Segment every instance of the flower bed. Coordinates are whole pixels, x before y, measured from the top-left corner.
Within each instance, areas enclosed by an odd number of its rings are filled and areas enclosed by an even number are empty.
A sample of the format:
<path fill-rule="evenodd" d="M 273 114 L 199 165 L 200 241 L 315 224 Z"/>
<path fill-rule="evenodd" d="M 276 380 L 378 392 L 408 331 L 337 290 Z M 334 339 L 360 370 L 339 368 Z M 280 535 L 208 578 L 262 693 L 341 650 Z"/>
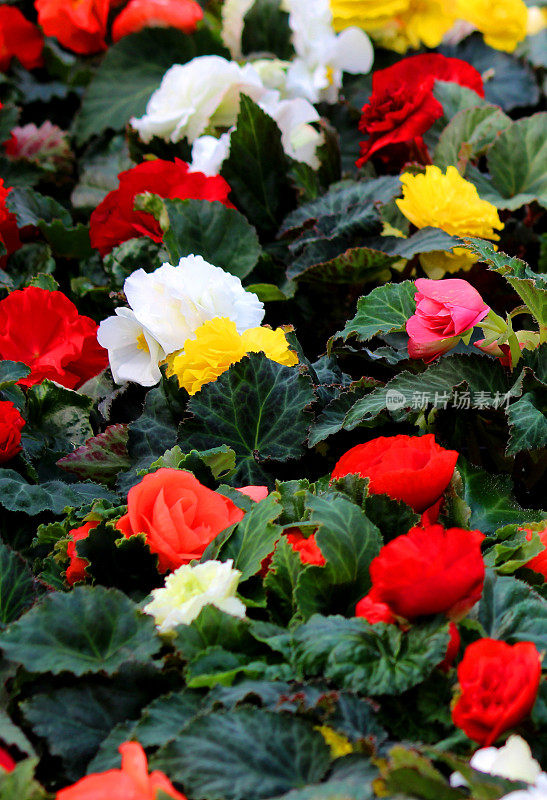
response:
<path fill-rule="evenodd" d="M 543 494 L 547 451 L 547 158 L 543 99 L 547 11 L 518 0 L 388 0 L 34 0 L 0 5 L 0 662 L 3 704 L 0 713 L 0 797 L 4 800 L 372 800 L 377 797 L 425 800 L 539 800 L 547 794 L 547 685 L 542 673 L 547 645 L 547 513 Z"/>

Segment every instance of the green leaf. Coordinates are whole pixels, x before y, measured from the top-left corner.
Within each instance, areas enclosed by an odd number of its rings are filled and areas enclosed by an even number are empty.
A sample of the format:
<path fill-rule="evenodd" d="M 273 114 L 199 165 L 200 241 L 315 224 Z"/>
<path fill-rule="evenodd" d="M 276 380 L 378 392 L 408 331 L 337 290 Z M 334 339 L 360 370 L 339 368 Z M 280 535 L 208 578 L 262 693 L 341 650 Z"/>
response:
<path fill-rule="evenodd" d="M 147 470 L 142 470 L 143 475 L 163 467 L 188 470 L 194 474 L 202 483 L 210 488 L 216 489 L 219 480 L 232 474 L 235 468 L 235 454 L 233 450 L 225 445 L 202 451 L 193 450 L 185 454 L 178 444 L 151 464 Z"/>
<path fill-rule="evenodd" d="M 254 483 L 263 481 L 263 472 L 259 465 L 264 459 L 283 461 L 301 456 L 309 422 L 309 416 L 305 409 L 314 399 L 310 378 L 300 374 L 297 368 L 283 366 L 266 358 L 263 354 L 251 353 L 211 383 L 207 384 L 189 400 L 188 409 L 194 416 L 181 426 L 179 440 L 184 448 L 206 449 L 226 444 L 236 452 L 237 470 L 233 478 L 234 482 Z"/>
<path fill-rule="evenodd" d="M 72 222 L 70 214 L 62 205 L 52 198 L 41 194 L 29 188 L 13 187 L 10 192 L 6 201 L 6 207 L 16 216 L 18 229 L 29 225 L 38 226 L 40 222 L 50 223 L 57 219 L 65 226 L 70 226 Z"/>
<path fill-rule="evenodd" d="M 294 50 L 291 41 L 292 34 L 289 25 L 289 14 L 283 9 L 279 0 L 255 0 L 249 11 L 245 15 L 243 21 L 243 30 L 241 36 L 241 50 L 243 55 L 254 53 L 272 53 L 280 59 L 289 60 L 294 56 Z"/>
<path fill-rule="evenodd" d="M 90 242 L 88 225 L 79 222 L 76 226 L 69 226 L 57 219 L 49 223 L 44 222 L 40 222 L 38 226 L 49 244 L 54 254 L 62 258 L 69 258 L 84 259 L 90 257 L 93 252 Z"/>
<path fill-rule="evenodd" d="M 225 561 L 233 558 L 233 567 L 242 573 L 240 580 L 242 582 L 254 575 L 260 570 L 262 561 L 273 552 L 275 543 L 281 536 L 282 528 L 273 522 L 281 515 L 282 509 L 275 492 L 254 505 L 250 511 L 246 513 L 220 551 L 220 560 Z"/>
<path fill-rule="evenodd" d="M 504 276 L 509 283 L 528 307 L 530 311 L 537 321 L 541 329 L 547 328 L 547 279 L 542 275 L 533 272 L 527 264 L 521 260 L 496 251 L 491 243 L 477 238 L 465 239 L 467 247 L 481 258 L 492 270 Z"/>
<path fill-rule="evenodd" d="M 26 365 L 20 362 L 4 361 L 0 361 L 0 395 L 3 400 L 10 400 L 17 408 L 22 409 L 25 403 L 25 396 L 20 388 L 15 385 L 20 379 L 26 377 L 30 372 L 30 368 Z"/>
<path fill-rule="evenodd" d="M 58 385 L 50 380 L 45 380 L 40 383 L 30 387 L 27 393 L 27 424 L 23 430 L 22 443 L 25 451 L 32 459 L 45 454 L 53 459 L 57 453 L 57 458 L 83 443 L 92 436 L 93 432 L 89 419 L 93 403 L 91 399 L 77 392 Z"/>
<path fill-rule="evenodd" d="M 463 483 L 463 499 L 472 511 L 468 523 L 470 529 L 477 529 L 486 534 L 493 533 L 502 526 L 510 524 L 522 524 L 541 521 L 546 514 L 541 511 L 522 508 L 514 499 L 512 495 L 512 483 L 509 476 L 492 474 L 473 466 L 460 456 L 457 468 Z"/>
<path fill-rule="evenodd" d="M 356 336 L 359 341 L 366 341 L 379 334 L 405 330 L 407 320 L 415 313 L 416 305 L 414 298 L 417 290 L 413 281 L 405 281 L 399 284 L 388 283 L 373 290 L 367 295 L 359 298 L 355 317 L 347 322 L 344 329 L 339 335 L 346 339 L 350 336 Z"/>
<path fill-rule="evenodd" d="M 118 423 L 107 427 L 104 432 L 88 439 L 84 444 L 76 448 L 73 452 L 57 461 L 57 465 L 68 472 L 74 473 L 81 479 L 89 478 L 107 483 L 115 479 L 119 471 L 127 469 L 130 465 L 130 461 L 127 450 L 128 428 L 125 424 Z"/>
<path fill-rule="evenodd" d="M 498 135 L 487 154 L 487 164 L 491 179 L 492 193 L 484 198 L 495 204 L 498 208 L 515 210 L 526 204 L 536 201 L 543 207 L 547 207 L 547 142 L 544 134 L 547 123 L 547 112 L 542 112 L 518 120 L 505 129 Z M 475 173 L 471 172 L 469 178 L 473 181 Z"/>
<path fill-rule="evenodd" d="M 359 507 L 342 496 L 335 495 L 320 497 L 310 495 L 307 501 L 312 513 L 309 521 L 319 526 L 316 536 L 316 542 L 327 562 L 324 567 L 310 566 L 299 575 L 296 591 L 296 599 L 299 610 L 306 619 L 315 613 L 354 613 L 355 604 L 367 593 L 370 587 L 369 567 L 372 559 L 378 555 L 382 542 L 380 532 Z"/>
<path fill-rule="evenodd" d="M 160 749 L 152 762 L 154 767 L 167 772 L 173 780 L 180 781 L 190 796 L 215 798 L 219 800 L 242 800 L 268 798 L 321 780 L 327 771 L 330 761 L 329 750 L 320 734 L 302 719 L 259 709 L 244 708 L 229 712 L 216 712 L 194 719 L 173 742 Z"/>
<path fill-rule="evenodd" d="M 466 792 L 460 788 L 454 788 L 449 785 L 448 781 L 440 771 L 436 769 L 428 759 L 414 751 L 406 750 L 401 746 L 397 746 L 390 751 L 390 761 L 386 771 L 385 787 L 387 792 L 394 795 L 411 792 L 413 797 L 440 800 L 458 800 L 467 796 Z"/>
<path fill-rule="evenodd" d="M 191 254 L 200 255 L 207 261 L 240 278 L 246 277 L 257 263 L 261 250 L 256 232 L 241 213 L 217 201 L 189 199 L 185 200 L 163 200 L 169 221 L 169 227 L 164 234 L 164 242 L 171 254 L 171 262 L 175 264 L 184 256 Z"/>
<path fill-rule="evenodd" d="M 47 291 L 55 291 L 59 289 L 59 285 L 51 273 L 38 273 L 29 281 L 28 286 L 35 286 L 46 290 Z"/>
<path fill-rule="evenodd" d="M 137 717 L 147 696 L 134 684 L 119 680 L 108 685 L 98 685 L 80 681 L 77 686 L 51 690 L 34 696 L 21 704 L 24 716 L 31 725 L 34 734 L 46 740 L 51 755 L 61 756 L 68 779 L 76 782 L 85 772 L 85 767 L 100 745 L 116 724 L 128 718 Z"/>
<path fill-rule="evenodd" d="M 545 549 L 538 534 L 534 531 L 531 540 L 527 540 L 527 532 L 516 525 L 508 525 L 497 531 L 495 535 L 495 542 L 484 554 L 485 565 L 496 569 L 499 574 L 511 574 L 521 567 L 526 565 L 529 561 Z"/>
<path fill-rule="evenodd" d="M 130 158 L 125 137 L 121 135 L 115 135 L 105 146 L 103 141 L 88 148 L 78 162 L 79 170 L 79 180 L 71 195 L 71 201 L 74 208 L 89 212 L 93 211 L 105 197 L 107 193 L 118 187 L 118 174 L 134 166 Z"/>
<path fill-rule="evenodd" d="M 460 112 L 466 109 L 483 105 L 485 101 L 473 90 L 465 86 L 461 86 L 455 82 L 447 81 L 435 80 L 433 92 L 434 97 L 440 102 L 443 107 L 443 114 L 446 119 L 451 120 Z"/>
<path fill-rule="evenodd" d="M 487 570 L 482 596 L 477 609 L 477 617 L 482 626 L 486 637 L 503 640 L 511 644 L 519 642 L 533 642 L 539 651 L 545 651 L 547 647 L 547 602 L 527 584 L 509 576 L 499 576 L 491 570 Z"/>
<path fill-rule="evenodd" d="M 0 504 L 10 511 L 22 512 L 32 516 L 48 510 L 56 514 L 61 514 L 66 506 L 78 508 L 100 498 L 108 500 L 117 501 L 117 496 L 102 486 L 90 483 L 67 484 L 61 481 L 54 480 L 35 485 L 29 483 L 15 471 L 10 469 L 0 469 Z"/>
<path fill-rule="evenodd" d="M 407 532 L 413 527 L 419 524 L 420 518 L 405 502 L 394 500 L 385 494 L 370 494 L 365 501 L 365 510 L 367 517 L 380 529 L 384 545 L 394 538 Z"/>
<path fill-rule="evenodd" d="M 462 110 L 454 116 L 441 134 L 434 156 L 434 163 L 443 170 L 452 165 L 466 165 L 468 161 L 475 160 L 486 152 L 500 132 L 512 124 L 511 119 L 501 111 L 499 107 L 491 105 L 483 105 Z"/>
<path fill-rule="evenodd" d="M 328 616 L 315 615 L 294 632 L 297 654 L 297 663 L 307 677 L 321 675 L 340 687 L 365 694 L 398 694 L 422 682 L 444 658 L 449 639 L 448 622 L 437 619 L 412 627 L 406 634 L 395 626 L 382 623 L 371 625 L 361 618 L 348 619 L 340 616 Z"/>
<path fill-rule="evenodd" d="M 293 262 L 288 271 L 289 277 L 312 282 L 342 284 L 347 283 L 354 284 L 385 279 L 390 275 L 389 269 L 400 260 L 397 256 L 391 256 L 382 251 L 368 247 L 352 247 L 331 259 L 330 247 L 331 243 L 327 239 L 315 244 L 314 249 L 308 248 L 306 252 L 306 259 L 312 258 L 316 263 L 303 268 L 300 261 Z M 321 261 L 323 249 L 325 253 L 325 260 Z"/>
<path fill-rule="evenodd" d="M 224 649 L 234 652 L 256 653 L 258 649 L 257 643 L 251 633 L 249 620 L 239 618 L 224 612 L 210 603 L 203 608 L 197 618 L 188 625 L 181 625 L 177 627 L 173 640 L 173 646 L 187 662 L 210 648 L 220 644 Z"/>
<path fill-rule="evenodd" d="M 236 129 L 231 135 L 229 156 L 223 163 L 221 174 L 229 183 L 236 203 L 245 214 L 252 224 L 264 233 L 272 233 L 276 231 L 282 218 L 292 205 L 293 192 L 287 175 L 289 164 L 281 142 L 281 134 L 274 120 L 245 95 L 241 95 L 239 112 Z"/>
<path fill-rule="evenodd" d="M 397 256 L 408 259 L 412 258 L 416 254 L 439 251 L 449 250 L 455 246 L 461 245 L 461 240 L 454 236 L 450 235 L 438 228 L 426 227 L 417 231 L 407 238 L 393 237 L 384 237 L 375 240 L 377 246 L 391 256 Z"/>
<path fill-rule="evenodd" d="M 103 262 L 105 271 L 109 276 L 113 289 L 122 289 L 125 279 L 137 269 L 144 268 L 147 273 L 160 267 L 167 259 L 168 255 L 162 244 L 158 244 L 146 236 L 127 240 L 116 247 L 105 257 Z"/>
<path fill-rule="evenodd" d="M 536 450 L 547 447 L 547 418 L 545 412 L 547 405 L 547 394 L 544 389 L 536 392 L 528 392 L 520 399 L 510 406 L 507 413 L 511 434 L 506 451 L 510 456 L 522 451 Z M 539 395 L 543 394 L 543 398 Z"/>
<path fill-rule="evenodd" d="M 0 541 L 0 625 L 8 624 L 18 618 L 34 601 L 36 596 L 33 575 L 21 557 Z"/>
<path fill-rule="evenodd" d="M 0 116 L 0 143 L 4 143 L 10 139 L 12 129 L 16 126 L 20 113 L 20 109 L 11 104 L 4 104 L 2 108 L 2 113 Z"/>
<path fill-rule="evenodd" d="M 304 568 L 299 555 L 291 546 L 286 536 L 282 536 L 275 546 L 272 560 L 264 580 L 264 586 L 268 594 L 274 596 L 269 598 L 269 603 L 273 604 L 278 614 L 284 619 L 290 619 L 296 610 L 296 603 L 295 592 L 299 575 Z"/>
<path fill-rule="evenodd" d="M 91 137 L 110 129 L 122 131 L 132 116 L 138 117 L 144 114 L 150 96 L 158 88 L 165 73 L 173 64 L 182 64 L 203 53 L 225 54 L 205 28 L 192 37 L 172 28 L 147 28 L 139 32 L 123 38 L 109 48 L 95 76 L 88 87 L 74 125 L 75 142 L 80 145 Z"/>
<path fill-rule="evenodd" d="M 34 771 L 38 762 L 38 758 L 28 758 L 16 764 L 15 770 L 8 772 L 2 770 L 0 774 L 0 800 L 33 800 L 41 800 L 46 797 L 45 791 L 34 779 Z"/>
<path fill-rule="evenodd" d="M 134 603 L 120 591 L 97 587 L 77 587 L 67 594 L 55 592 L 47 596 L 44 601 L 29 611 L 0 635 L 0 645 L 9 659 L 21 664 L 33 672 L 71 673 L 78 676 L 91 672 L 115 673 L 124 663 L 148 663 L 162 645 L 155 633 L 154 621 L 150 616 L 142 614 Z"/>

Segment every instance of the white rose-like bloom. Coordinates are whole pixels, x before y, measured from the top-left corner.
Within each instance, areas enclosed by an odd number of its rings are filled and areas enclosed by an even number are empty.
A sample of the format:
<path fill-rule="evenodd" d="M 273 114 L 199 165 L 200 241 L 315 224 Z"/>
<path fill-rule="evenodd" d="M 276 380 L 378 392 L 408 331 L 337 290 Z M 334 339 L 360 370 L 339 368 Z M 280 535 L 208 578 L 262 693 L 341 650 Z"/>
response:
<path fill-rule="evenodd" d="M 133 311 L 126 308 L 116 308 L 115 312 L 116 316 L 110 317 L 100 323 L 97 333 L 97 338 L 100 345 L 108 350 L 110 366 L 114 380 L 118 384 L 131 381 L 146 387 L 157 385 L 162 376 L 158 365 L 165 357 L 165 353 L 160 345 L 143 325 L 137 320 Z"/>
<path fill-rule="evenodd" d="M 124 292 L 136 318 L 159 343 L 167 355 L 182 349 L 186 340 L 194 337 L 196 329 L 205 322 L 216 317 L 228 317 L 233 320 L 239 333 L 261 324 L 264 314 L 264 307 L 255 294 L 245 291 L 239 278 L 205 261 L 201 256 L 190 255 L 180 259 L 178 266 L 166 263 L 151 273 L 147 273 L 142 269 L 135 271 L 124 282 Z"/>
<path fill-rule="evenodd" d="M 251 65 L 241 66 L 235 62 L 231 62 L 219 56 L 212 55 L 197 57 L 182 65 L 176 64 L 167 70 L 158 89 L 152 94 L 143 117 L 130 119 L 130 123 L 145 143 L 149 143 L 154 135 L 175 143 L 186 137 L 191 143 L 198 137 L 217 128 L 225 129 L 235 124 L 238 115 L 240 94 L 245 93 L 257 103 L 268 91 Z"/>
<path fill-rule="evenodd" d="M 513 780 L 519 780 L 534 784 L 541 772 L 541 768 L 538 762 L 533 758 L 528 743 L 521 737 L 517 735 L 510 735 L 504 746 L 499 748 L 493 747 L 488 747 L 477 750 L 470 761 L 470 766 L 479 771 Z"/>
<path fill-rule="evenodd" d="M 223 133 L 218 139 L 216 137 L 207 135 L 199 137 L 195 140 L 192 146 L 190 172 L 201 172 L 208 176 L 215 176 L 219 174 L 222 164 L 229 154 L 230 148 L 230 137 L 233 127 L 227 132 Z"/>
<path fill-rule="evenodd" d="M 251 8 L 255 0 L 224 0 L 221 12 L 222 24 L 221 37 L 224 45 L 230 52 L 232 58 L 236 59 L 241 58 L 242 54 L 241 49 L 245 15 Z"/>
<path fill-rule="evenodd" d="M 144 607 L 145 612 L 153 616 L 160 632 L 165 633 L 172 631 L 179 624 L 189 624 L 197 617 L 205 605 L 212 604 L 221 610 L 236 617 L 244 618 L 246 609 L 242 601 L 235 596 L 241 572 L 233 568 L 233 560 L 222 562 L 211 560 L 194 566 L 183 565 L 167 576 L 164 587 L 152 591 L 153 600 Z"/>
<path fill-rule="evenodd" d="M 296 57 L 288 69 L 286 87 L 289 96 L 302 97 L 312 102 L 323 100 L 330 103 L 336 103 L 341 85 L 343 72 L 355 74 L 365 74 L 370 71 L 374 57 L 373 47 L 368 36 L 361 30 L 355 27 L 349 27 L 337 35 L 334 31 L 332 20 L 332 14 L 328 0 L 316 0 L 312 3 L 299 0 L 285 0 L 289 11 L 289 24 L 293 32 L 293 41 Z"/>

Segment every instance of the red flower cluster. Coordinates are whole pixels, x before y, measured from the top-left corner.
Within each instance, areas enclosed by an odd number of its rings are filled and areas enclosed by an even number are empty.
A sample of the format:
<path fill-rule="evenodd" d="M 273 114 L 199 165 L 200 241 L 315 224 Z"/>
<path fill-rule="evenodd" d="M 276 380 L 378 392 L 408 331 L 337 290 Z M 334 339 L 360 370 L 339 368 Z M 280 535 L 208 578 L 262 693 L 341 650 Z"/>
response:
<path fill-rule="evenodd" d="M 316 542 L 315 534 L 311 534 L 309 537 L 305 537 L 299 528 L 295 527 L 287 530 L 285 533 L 287 539 L 293 550 L 299 554 L 302 563 L 318 566 L 323 566 L 327 563 Z"/>
<path fill-rule="evenodd" d="M 0 8 L 0 71 L 4 72 L 9 68 L 12 58 L 16 58 L 26 69 L 30 70 L 42 65 L 43 36 L 37 27 L 25 18 L 19 9 L 12 5 L 2 4 Z"/>
<path fill-rule="evenodd" d="M 202 485 L 191 473 L 179 469 L 161 468 L 155 472 L 145 475 L 141 482 L 131 488 L 128 494 L 128 512 L 117 523 L 116 527 L 127 537 L 140 533 L 144 534 L 151 553 L 158 553 L 158 568 L 160 572 L 172 571 L 194 559 L 200 559 L 207 546 L 221 531 L 242 519 L 245 514 L 228 499 Z"/>
<path fill-rule="evenodd" d="M 139 193 L 150 192 L 165 198 L 198 199 L 221 202 L 227 206 L 232 207 L 228 199 L 230 188 L 226 181 L 220 176 L 209 177 L 199 172 L 190 172 L 188 163 L 176 158 L 174 162 L 157 159 L 145 162 L 119 174 L 119 189 L 110 192 L 93 212 L 90 219 L 90 234 L 91 244 L 104 256 L 120 243 L 134 237 L 147 236 L 158 242 L 162 242 L 162 232 L 159 224 L 151 214 L 134 210 L 134 199 Z"/>
<path fill-rule="evenodd" d="M 392 624 L 396 623 L 396 619 L 388 605 L 380 600 L 374 589 L 370 589 L 372 590 L 356 604 L 355 616 L 364 618 L 371 624 L 381 623 Z"/>
<path fill-rule="evenodd" d="M 35 286 L 13 292 L 0 302 L 0 358 L 24 363 L 31 368 L 30 374 L 18 382 L 27 388 L 47 378 L 74 390 L 107 367 L 107 351 L 100 347 L 96 338 L 97 325 L 91 318 L 79 314 L 75 305 L 60 291 L 48 291 Z"/>
<path fill-rule="evenodd" d="M 361 154 L 356 166 L 363 166 L 373 155 L 378 155 L 385 161 L 395 160 L 399 166 L 411 158 L 430 162 L 422 136 L 443 113 L 442 106 L 432 94 L 436 80 L 453 82 L 470 88 L 482 97 L 484 93 L 481 75 L 466 61 L 433 53 L 408 57 L 385 69 L 374 71 L 372 82 L 372 94 L 363 108 L 359 129 L 369 137 L 360 144 Z"/>
<path fill-rule="evenodd" d="M 21 451 L 21 431 L 25 424 L 25 421 L 13 403 L 9 401 L 0 401 L 0 463 L 6 462 L 12 459 L 17 453 Z"/>
<path fill-rule="evenodd" d="M 511 645 L 503 641 L 491 639 L 481 639 L 468 646 L 458 669 L 458 677 L 461 693 L 452 711 L 453 723 L 459 727 L 473 740 L 484 746 L 492 745 L 501 734 L 518 724 L 531 711 L 536 698 L 541 676 L 541 656 L 532 642 L 521 642 Z"/>
<path fill-rule="evenodd" d="M 66 580 L 71 586 L 78 581 L 84 581 L 86 578 L 86 568 L 89 562 L 84 558 L 78 556 L 76 545 L 77 542 L 87 538 L 89 534 L 99 523 L 95 521 L 85 523 L 81 526 L 70 531 L 69 534 L 70 540 L 67 546 L 67 555 L 71 561 L 66 571 Z"/>
<path fill-rule="evenodd" d="M 353 473 L 369 478 L 369 492 L 375 494 L 385 493 L 394 499 L 403 501 L 409 505 L 418 513 L 422 513 L 433 506 L 441 497 L 451 480 L 458 456 L 457 451 L 447 450 L 437 444 L 432 433 L 420 437 L 401 435 L 390 437 L 380 437 L 352 448 L 339 459 L 332 473 L 332 480 Z"/>
<path fill-rule="evenodd" d="M 406 534 L 395 538 L 381 549 L 379 555 L 371 562 L 370 571 L 372 585 L 377 599 L 386 604 L 395 615 L 410 620 L 426 615 L 444 613 L 454 618 L 462 617 L 481 597 L 485 573 L 485 569 L 480 547 L 485 536 L 478 530 L 470 531 L 457 528 L 443 529 L 442 525 L 433 525 L 425 528 L 414 527 Z"/>
<path fill-rule="evenodd" d="M 189 35 L 194 32 L 198 23 L 203 17 L 203 11 L 200 5 L 194 0 L 131 0 L 116 18 L 112 27 L 112 37 L 114 42 L 129 34 L 139 31 L 145 27 L 171 27 L 176 28 Z"/>
<path fill-rule="evenodd" d="M 82 778 L 73 785 L 59 791 L 56 795 L 56 800 L 153 800 L 159 793 L 174 800 L 186 800 L 185 796 L 177 791 L 164 773 L 156 770 L 149 774 L 146 754 L 139 742 L 126 742 L 118 747 L 122 757 L 121 769 L 112 769 L 99 773 L 93 773 Z"/>
<path fill-rule="evenodd" d="M 540 574 L 547 580 L 547 526 L 544 529 L 538 532 L 539 537 L 545 549 L 536 556 L 526 563 L 526 567 Z M 525 536 L 528 542 L 532 539 L 533 533 L 531 529 L 523 528 L 522 530 L 526 531 L 527 535 Z"/>
<path fill-rule="evenodd" d="M 105 35 L 110 4 L 110 0 L 35 0 L 35 6 L 38 13 L 38 21 L 47 36 L 55 37 L 66 48 L 81 55 L 96 53 L 106 49 Z"/>

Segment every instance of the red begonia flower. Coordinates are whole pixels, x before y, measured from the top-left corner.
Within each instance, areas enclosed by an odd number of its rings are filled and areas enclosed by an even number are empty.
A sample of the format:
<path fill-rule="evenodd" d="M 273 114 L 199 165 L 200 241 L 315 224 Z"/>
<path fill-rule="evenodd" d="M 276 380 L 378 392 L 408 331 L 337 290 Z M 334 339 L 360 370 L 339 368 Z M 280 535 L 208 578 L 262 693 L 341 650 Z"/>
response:
<path fill-rule="evenodd" d="M 27 20 L 19 9 L 12 5 L 2 4 L 0 8 L 0 71 L 4 72 L 9 68 L 12 58 L 16 57 L 26 69 L 30 70 L 42 65 L 43 36 L 39 30 L 34 24 Z"/>
<path fill-rule="evenodd" d="M 198 23 L 203 17 L 203 10 L 195 0 L 131 0 L 115 20 L 112 27 L 112 38 L 115 43 L 123 37 L 141 30 L 146 27 L 172 27 L 180 30 L 185 33 L 190 34 L 194 32 Z"/>
<path fill-rule="evenodd" d="M 78 54 L 87 55 L 106 50 L 105 38 L 109 8 L 109 0 L 35 0 L 35 6 L 38 13 L 38 21 L 47 36 L 55 37 L 64 47 Z"/>

